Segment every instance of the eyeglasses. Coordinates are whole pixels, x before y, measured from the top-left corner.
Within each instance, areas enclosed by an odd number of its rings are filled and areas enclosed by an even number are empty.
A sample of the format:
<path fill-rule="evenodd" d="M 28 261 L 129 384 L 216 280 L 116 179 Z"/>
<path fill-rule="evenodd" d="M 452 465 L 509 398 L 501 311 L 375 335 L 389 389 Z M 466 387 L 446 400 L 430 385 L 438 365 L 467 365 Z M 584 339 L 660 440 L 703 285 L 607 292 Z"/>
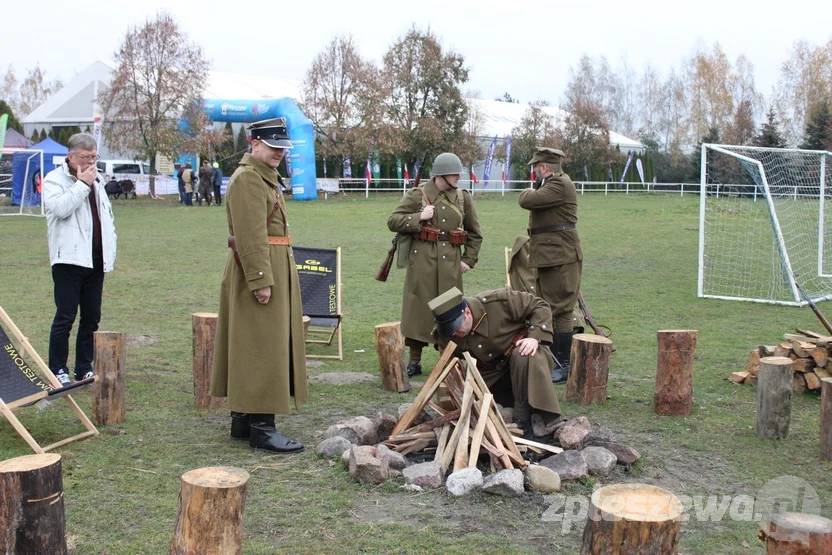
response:
<path fill-rule="evenodd" d="M 76 153 L 70 152 L 71 155 L 80 160 L 85 162 L 96 161 L 100 160 L 100 157 L 97 155 L 91 155 L 81 156 Z"/>

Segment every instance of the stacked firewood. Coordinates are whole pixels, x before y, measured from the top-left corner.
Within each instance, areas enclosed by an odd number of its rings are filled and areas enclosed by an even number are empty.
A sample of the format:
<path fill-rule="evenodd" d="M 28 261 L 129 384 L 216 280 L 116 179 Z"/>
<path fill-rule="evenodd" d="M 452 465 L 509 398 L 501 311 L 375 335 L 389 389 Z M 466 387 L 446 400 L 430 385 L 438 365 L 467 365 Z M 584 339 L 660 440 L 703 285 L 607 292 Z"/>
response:
<path fill-rule="evenodd" d="M 509 425 L 503 420 L 491 393 L 476 367 L 476 361 L 465 353 L 465 364 L 453 356 L 456 345 L 451 342 L 445 350 L 411 406 L 399 420 L 385 444 L 402 455 L 420 452 L 433 453 L 433 460 L 441 463 L 443 473 L 452 467 L 454 471 L 469 467 L 476 467 L 481 454 L 489 456 L 491 471 L 516 468 L 525 468 L 527 464 L 522 453 L 529 449 L 537 453 L 559 454 L 563 449 L 521 438 L 523 432 L 514 425 Z M 413 425 L 427 407 L 439 417 Z M 433 398 L 441 388 L 447 391 L 448 399 L 440 405 Z"/>
<path fill-rule="evenodd" d="M 797 329 L 795 334 L 784 334 L 784 340 L 776 345 L 759 345 L 757 349 L 750 350 L 746 371 L 732 373 L 729 377 L 730 381 L 737 383 L 756 385 L 759 368 L 760 358 L 774 356 L 791 358 L 793 362 L 793 392 L 801 393 L 807 390 L 820 390 L 822 378 L 832 377 L 832 363 L 830 359 L 832 352 L 832 337 L 805 330 Z"/>

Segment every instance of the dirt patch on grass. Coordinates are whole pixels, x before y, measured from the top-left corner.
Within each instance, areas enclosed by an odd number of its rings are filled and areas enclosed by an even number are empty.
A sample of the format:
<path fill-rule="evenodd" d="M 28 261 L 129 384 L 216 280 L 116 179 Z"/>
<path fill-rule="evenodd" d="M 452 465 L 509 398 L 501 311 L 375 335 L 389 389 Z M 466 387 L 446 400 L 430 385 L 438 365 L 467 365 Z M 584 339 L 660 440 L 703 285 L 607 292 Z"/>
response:
<path fill-rule="evenodd" d="M 354 372 L 331 372 L 327 373 L 315 374 L 308 377 L 308 382 L 312 384 L 345 385 L 349 385 L 375 381 L 376 377 L 368 373 Z"/>
<path fill-rule="evenodd" d="M 126 337 L 127 345 L 144 346 L 152 346 L 158 344 L 158 339 L 152 336 L 148 335 L 131 335 Z"/>

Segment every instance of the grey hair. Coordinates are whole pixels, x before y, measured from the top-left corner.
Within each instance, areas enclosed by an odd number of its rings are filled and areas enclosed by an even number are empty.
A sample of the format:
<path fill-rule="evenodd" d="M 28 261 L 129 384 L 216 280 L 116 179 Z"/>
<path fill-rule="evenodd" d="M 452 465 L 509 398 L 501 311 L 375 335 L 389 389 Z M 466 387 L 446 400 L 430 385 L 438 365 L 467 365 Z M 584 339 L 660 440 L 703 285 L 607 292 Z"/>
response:
<path fill-rule="evenodd" d="M 561 163 L 551 163 L 545 162 L 544 164 L 546 165 L 548 169 L 554 173 L 555 172 L 561 171 Z"/>
<path fill-rule="evenodd" d="M 78 133 L 71 136 L 68 141 L 68 150 L 73 153 L 82 150 L 92 151 L 97 150 L 97 145 L 95 140 L 91 134 L 85 133 Z"/>

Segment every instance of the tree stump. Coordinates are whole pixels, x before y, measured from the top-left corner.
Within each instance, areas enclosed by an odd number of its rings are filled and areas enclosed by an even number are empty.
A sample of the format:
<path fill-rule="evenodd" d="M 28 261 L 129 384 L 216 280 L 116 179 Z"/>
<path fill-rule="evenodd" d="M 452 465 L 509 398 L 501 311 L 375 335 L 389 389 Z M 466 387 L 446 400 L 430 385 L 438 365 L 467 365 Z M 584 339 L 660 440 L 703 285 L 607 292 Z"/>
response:
<path fill-rule="evenodd" d="M 689 415 L 693 404 L 693 365 L 698 332 L 694 330 L 665 330 L 657 332 L 658 340 L 658 357 L 654 403 L 655 413 L 663 415 Z"/>
<path fill-rule="evenodd" d="M 126 334 L 118 332 L 98 331 L 94 333 L 94 345 L 95 351 L 93 367 L 96 380 L 93 384 L 92 420 L 97 426 L 121 424 L 124 420 L 125 414 L 125 372 L 126 350 Z"/>
<path fill-rule="evenodd" d="M 620 555 L 641 554 L 668 555 L 677 553 L 680 534 L 683 505 L 675 495 L 661 488 L 645 484 L 615 484 L 600 488 L 592 494 L 589 509 L 589 516 L 583 533 L 581 555 Z"/>
<path fill-rule="evenodd" d="M 821 458 L 827 460 L 832 460 L 832 378 L 825 378 L 821 380 L 821 422 L 820 426 L 821 430 Z"/>
<path fill-rule="evenodd" d="M 224 397 L 211 397 L 210 392 L 210 385 L 213 366 L 214 352 L 214 345 L 218 315 L 214 313 L 194 313 L 192 317 L 193 337 L 193 374 L 195 407 L 199 409 L 210 409 L 221 408 L 224 404 Z"/>
<path fill-rule="evenodd" d="M 766 524 L 760 532 L 759 538 L 766 543 L 766 555 L 807 555 L 828 554 L 832 553 L 832 520 L 817 515 L 802 513 L 778 513 L 770 516 Z"/>
<path fill-rule="evenodd" d="M 791 411 L 793 362 L 789 357 L 765 357 L 761 359 L 757 387 L 756 434 L 763 439 L 786 439 L 789 431 Z"/>
<path fill-rule="evenodd" d="M 65 518 L 63 495 L 61 458 L 59 454 L 48 453 L 20 457 L 0 462 L 0 553 L 34 553 L 67 554 Z"/>
<path fill-rule="evenodd" d="M 242 554 L 243 518 L 246 491 L 249 474 L 244 470 L 233 467 L 210 467 L 189 471 L 182 476 L 178 510 L 170 553 L 177 555 L 219 555 Z"/>
<path fill-rule="evenodd" d="M 302 319 L 304 334 L 304 339 L 305 341 L 308 337 L 308 332 L 311 322 L 311 317 L 304 315 L 303 314 Z"/>
<path fill-rule="evenodd" d="M 400 322 L 389 322 L 375 326 L 375 342 L 378 355 L 380 371 L 384 387 L 389 391 L 398 392 L 408 392 L 411 388 L 406 369 L 404 347 L 404 338 L 401 332 Z"/>
<path fill-rule="evenodd" d="M 573 338 L 571 349 L 571 368 L 564 393 L 564 400 L 568 402 L 577 402 L 582 405 L 597 404 L 606 402 L 606 390 L 608 379 L 609 362 L 612 346 L 612 341 L 600 335 L 584 334 L 575 334 Z"/>

